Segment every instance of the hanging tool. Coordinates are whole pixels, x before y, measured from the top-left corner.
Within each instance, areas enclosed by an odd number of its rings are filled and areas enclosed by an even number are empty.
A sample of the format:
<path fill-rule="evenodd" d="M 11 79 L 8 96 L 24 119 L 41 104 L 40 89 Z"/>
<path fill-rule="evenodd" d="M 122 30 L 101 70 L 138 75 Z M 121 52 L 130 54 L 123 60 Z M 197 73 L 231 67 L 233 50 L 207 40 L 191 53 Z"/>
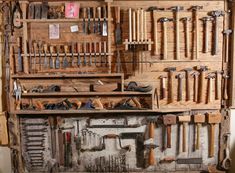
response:
<path fill-rule="evenodd" d="M 152 166 L 156 164 L 155 154 L 154 153 L 154 149 L 158 146 L 154 144 L 145 144 L 145 148 L 149 150 L 148 165 Z"/>
<path fill-rule="evenodd" d="M 86 49 L 87 43 L 85 41 L 83 44 L 83 48 L 84 60 L 83 64 L 86 66 L 87 62 L 86 57 Z"/>
<path fill-rule="evenodd" d="M 136 38 L 136 13 L 133 9 L 132 14 L 132 29 L 133 33 L 132 34 L 132 38 L 133 44 L 135 44 Z"/>
<path fill-rule="evenodd" d="M 222 162 L 221 165 L 223 169 L 228 170 L 230 169 L 232 165 L 232 161 L 230 157 L 230 147 L 229 149 L 230 141 L 230 135 L 232 134 L 228 133 L 226 133 L 223 135 L 226 146 L 225 153 L 225 157 Z"/>
<path fill-rule="evenodd" d="M 159 77 L 161 80 L 161 99 L 165 99 L 166 97 L 166 90 L 167 92 L 166 83 L 166 79 L 167 77 L 162 75 Z"/>
<path fill-rule="evenodd" d="M 190 31 L 189 33 L 189 21 L 191 21 L 191 17 L 185 17 L 180 19 L 184 22 L 185 36 L 185 57 L 189 57 L 190 51 L 189 35 Z"/>
<path fill-rule="evenodd" d="M 194 100 L 193 98 L 194 102 L 198 102 L 198 96 L 199 98 L 198 93 L 198 86 L 199 88 L 198 81 L 198 77 L 200 73 L 197 71 L 195 71 L 191 74 L 194 79 Z"/>
<path fill-rule="evenodd" d="M 193 120 L 195 124 L 195 137 L 196 135 L 195 140 L 196 138 L 195 145 L 195 150 L 199 150 L 200 146 L 200 130 L 202 123 L 205 123 L 205 115 L 203 114 L 196 114 L 194 115 L 193 116 Z"/>
<path fill-rule="evenodd" d="M 55 68 L 54 64 L 55 65 L 54 63 L 53 52 L 54 47 L 52 46 L 50 46 L 49 49 L 50 52 L 50 56 L 49 65 L 51 69 L 54 69 Z"/>
<path fill-rule="evenodd" d="M 159 20 L 162 24 L 163 30 L 163 41 L 162 39 L 163 43 L 163 60 L 167 60 L 167 55 L 168 49 L 167 44 L 168 46 L 167 30 L 167 22 L 173 21 L 173 19 L 168 19 L 170 18 L 162 17 L 164 18 L 160 18 Z"/>
<path fill-rule="evenodd" d="M 177 30 L 175 30 L 176 46 L 176 60 L 180 60 L 180 33 L 179 28 L 180 30 L 179 25 L 179 11 L 181 11 L 185 9 L 181 6 L 173 6 L 175 7 L 171 7 L 171 9 L 175 14 L 175 27 L 176 25 L 175 29 Z"/>
<path fill-rule="evenodd" d="M 172 144 L 171 139 L 171 126 L 176 124 L 176 115 L 170 114 L 166 114 L 168 115 L 164 115 L 163 118 L 163 123 L 166 127 L 167 131 L 167 148 L 171 148 L 171 142 Z M 165 136 L 165 135 L 166 134 L 162 135 Z M 164 141 L 166 140 L 164 139 L 163 139 Z M 165 149 L 165 146 L 164 147 Z"/>
<path fill-rule="evenodd" d="M 87 16 L 88 20 L 87 25 L 88 34 L 91 34 L 91 11 L 90 7 L 87 7 Z"/>
<path fill-rule="evenodd" d="M 94 7 L 92 8 L 93 16 L 93 33 L 96 33 L 97 31 L 96 17 L 96 7 Z"/>
<path fill-rule="evenodd" d="M 120 6 L 116 6 L 114 10 L 115 10 L 115 19 L 116 23 L 115 36 L 115 41 L 116 45 L 122 44 L 122 34 L 120 20 Z"/>
<path fill-rule="evenodd" d="M 215 75 L 211 73 L 210 72 L 206 78 L 207 80 L 208 78 L 208 85 L 207 100 L 207 104 L 211 103 L 212 99 L 212 81 L 214 77 L 215 79 Z"/>
<path fill-rule="evenodd" d="M 35 74 L 37 70 L 36 65 L 36 59 L 37 61 L 36 55 L 37 43 L 35 42 L 33 42 L 34 58 L 34 63 L 33 61 L 34 66 L 33 64 L 34 68 L 34 72 Z"/>
<path fill-rule="evenodd" d="M 102 42 L 99 42 L 99 54 L 100 62 L 100 66 L 103 66 L 103 62 L 102 51 Z"/>
<path fill-rule="evenodd" d="M 186 126 L 187 126 L 191 119 L 191 116 L 190 115 L 187 115 L 183 116 L 178 116 L 178 120 L 180 124 L 181 122 L 183 125 L 183 129 L 182 144 L 182 152 L 186 152 L 186 145 L 187 139 L 186 138 L 187 134 L 186 136 L 187 132 L 186 131 Z"/>
<path fill-rule="evenodd" d="M 141 7 L 140 12 L 140 41 L 143 45 L 144 37 L 144 11 Z"/>
<path fill-rule="evenodd" d="M 227 91 L 228 84 L 228 80 L 229 76 L 226 74 L 224 75 L 223 76 L 224 80 L 223 93 L 223 99 L 226 100 L 228 99 L 228 89 Z"/>
<path fill-rule="evenodd" d="M 200 66 L 196 68 L 200 71 L 200 79 L 199 92 L 198 97 L 199 95 L 198 99 L 198 102 L 201 103 L 205 103 L 205 75 L 207 70 L 208 70 L 207 66 Z"/>
<path fill-rule="evenodd" d="M 168 77 L 169 75 L 168 80 L 169 78 L 168 82 L 168 86 L 169 90 L 168 88 L 168 93 L 169 103 L 173 103 L 174 101 L 174 92 L 175 94 L 174 89 L 174 82 L 173 84 L 174 78 L 174 71 L 176 71 L 176 67 L 169 67 L 165 69 L 169 74 L 168 73 Z"/>
<path fill-rule="evenodd" d="M 18 65 L 17 72 L 23 72 L 23 61 L 21 53 L 21 37 L 18 37 L 17 40 L 18 54 Z"/>
<path fill-rule="evenodd" d="M 129 16 L 129 41 L 128 39 L 130 45 L 132 41 L 132 10 L 133 9 L 129 8 L 129 14 L 128 12 Z"/>
<path fill-rule="evenodd" d="M 138 43 L 140 40 L 140 9 L 137 9 L 136 18 L 137 22 L 136 20 L 136 26 L 137 24 L 136 29 L 136 42 Z"/>
<path fill-rule="evenodd" d="M 81 43 L 77 42 L 77 53 L 78 55 L 77 60 L 77 64 L 80 68 L 81 63 L 80 50 L 80 44 Z"/>
<path fill-rule="evenodd" d="M 183 81 L 182 81 L 184 77 L 184 75 L 182 74 L 177 74 L 176 77 L 178 80 L 178 101 L 182 101 L 182 97 L 183 93 L 182 94 L 183 88 Z"/>
<path fill-rule="evenodd" d="M 203 49 L 203 53 L 207 53 L 208 51 L 208 43 L 209 39 L 208 36 L 209 32 L 208 23 L 210 21 L 212 21 L 212 17 L 206 16 L 208 17 L 204 17 L 200 19 L 203 21 L 204 29 L 204 40 Z"/>
<path fill-rule="evenodd" d="M 223 32 L 225 39 L 225 49 L 224 62 L 227 63 L 228 62 L 229 52 L 229 37 L 232 32 L 232 30 L 230 29 L 226 29 L 228 30 L 224 30 Z"/>
<path fill-rule="evenodd" d="M 28 43 L 29 59 L 29 72 L 32 73 L 32 53 L 31 55 L 32 47 L 32 43 L 30 40 Z"/>
<path fill-rule="evenodd" d="M 210 124 L 209 140 L 209 158 L 214 157 L 214 153 L 215 137 L 215 125 L 221 123 L 222 117 L 223 116 L 219 113 L 208 113 L 206 114 L 207 118 L 207 123 Z"/>
<path fill-rule="evenodd" d="M 71 45 L 71 67 L 74 67 L 75 65 L 74 52 L 74 42 L 72 42 Z"/>
<path fill-rule="evenodd" d="M 60 68 L 60 46 L 58 45 L 56 46 L 57 56 L 55 62 L 55 68 L 58 69 Z"/>
<path fill-rule="evenodd" d="M 106 41 L 103 42 L 104 50 L 104 60 L 105 66 L 109 65 L 107 63 L 107 55 L 106 57 L 107 52 L 106 45 L 107 47 L 106 42 Z"/>
<path fill-rule="evenodd" d="M 194 15 L 194 38 L 193 36 L 194 40 L 194 44 L 193 44 L 195 48 L 195 52 L 196 52 L 195 56 L 193 56 L 194 61 L 196 58 L 196 61 L 199 57 L 199 16 L 198 11 L 204 7 L 200 6 L 192 6 L 191 9 L 193 11 Z"/>
<path fill-rule="evenodd" d="M 48 69 L 48 65 L 47 56 L 47 48 L 48 50 L 47 44 L 43 44 L 44 58 L 44 69 Z"/>
<path fill-rule="evenodd" d="M 69 63 L 67 59 L 68 46 L 66 45 L 64 45 L 64 53 L 63 64 L 63 68 L 67 68 L 69 65 Z"/>
<path fill-rule="evenodd" d="M 103 25 L 102 30 L 103 28 L 102 32 L 102 36 L 107 36 L 107 31 L 108 33 L 107 29 L 108 31 L 107 24 L 107 19 L 105 18 L 107 18 L 106 14 L 107 16 L 106 9 L 106 5 L 104 5 L 103 8 L 103 16 L 104 22 L 103 20 Z"/>
<path fill-rule="evenodd" d="M 42 68 L 42 63 L 41 59 L 42 47 L 42 41 L 40 40 L 38 41 L 38 45 L 39 59 L 39 69 L 41 72 Z"/>
<path fill-rule="evenodd" d="M 185 68 L 184 70 L 186 74 L 186 101 L 190 101 L 191 99 L 191 92 L 190 77 L 190 73 L 192 70 L 192 68 Z"/>
<path fill-rule="evenodd" d="M 83 11 L 83 24 L 82 22 L 83 33 L 86 34 L 87 33 L 86 26 L 86 8 L 83 8 L 82 13 Z"/>
<path fill-rule="evenodd" d="M 216 75 L 216 80 L 215 91 L 216 89 L 215 94 L 215 98 L 216 100 L 220 100 L 221 96 L 221 85 L 220 84 L 222 71 L 217 70 L 215 73 Z"/>
<path fill-rule="evenodd" d="M 217 55 L 219 50 L 219 43 L 218 45 L 219 37 L 219 30 L 218 32 L 219 28 L 218 17 L 224 16 L 224 12 L 222 11 L 213 11 L 208 14 L 211 15 L 213 18 L 213 25 L 214 23 L 213 29 L 214 27 L 213 34 L 213 42 L 212 51 L 212 55 Z"/>
<path fill-rule="evenodd" d="M 89 42 L 89 66 L 93 65 L 92 64 L 92 42 Z"/>
<path fill-rule="evenodd" d="M 97 52 L 96 48 L 97 42 L 93 42 L 94 48 L 93 46 L 94 50 L 94 60 L 95 66 L 97 66 L 97 62 L 96 53 Z"/>
<path fill-rule="evenodd" d="M 102 30 L 101 27 L 101 7 L 97 7 L 98 19 L 97 30 L 98 34 L 102 34 L 101 31 Z"/>

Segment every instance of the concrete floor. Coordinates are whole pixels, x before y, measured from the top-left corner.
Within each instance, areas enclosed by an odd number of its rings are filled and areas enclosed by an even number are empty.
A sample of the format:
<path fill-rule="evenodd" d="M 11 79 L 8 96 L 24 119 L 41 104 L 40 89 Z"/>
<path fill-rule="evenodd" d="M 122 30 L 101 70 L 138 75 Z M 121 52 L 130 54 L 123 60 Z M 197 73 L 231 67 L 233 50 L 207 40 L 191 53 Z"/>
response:
<path fill-rule="evenodd" d="M 0 147 L 0 173 L 11 173 L 11 164 L 10 153 L 10 149 L 7 147 Z"/>

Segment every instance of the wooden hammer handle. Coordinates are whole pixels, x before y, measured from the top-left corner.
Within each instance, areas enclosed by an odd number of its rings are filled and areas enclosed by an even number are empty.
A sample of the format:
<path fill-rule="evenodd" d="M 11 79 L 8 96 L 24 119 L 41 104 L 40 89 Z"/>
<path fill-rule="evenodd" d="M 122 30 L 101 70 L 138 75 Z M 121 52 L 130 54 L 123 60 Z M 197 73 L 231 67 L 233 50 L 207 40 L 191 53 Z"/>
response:
<path fill-rule="evenodd" d="M 171 70 L 169 73 L 169 88 L 168 92 L 169 98 L 169 102 L 172 103 L 174 102 L 174 95 L 175 91 L 174 93 L 173 80 L 173 73 Z"/>
<path fill-rule="evenodd" d="M 226 78 L 224 78 L 224 84 L 223 95 L 223 99 L 226 100 L 228 99 L 228 95 L 227 88 L 228 79 Z"/>
<path fill-rule="evenodd" d="M 214 156 L 214 146 L 215 140 L 214 142 L 215 134 L 215 124 L 210 124 L 210 139 L 209 152 L 209 156 L 210 158 Z"/>
<path fill-rule="evenodd" d="M 133 26 L 133 41 L 137 40 L 136 39 L 136 12 L 134 11 L 132 12 Z"/>
<path fill-rule="evenodd" d="M 166 60 L 167 58 L 167 48 L 168 50 L 167 43 L 168 45 L 167 40 L 167 23 L 165 22 L 163 22 L 163 60 Z"/>
<path fill-rule="evenodd" d="M 176 60 L 179 60 L 180 58 L 180 36 L 179 38 L 180 34 L 179 36 L 180 31 L 179 28 L 180 30 L 179 23 L 179 12 L 176 12 L 175 14 L 176 24 L 175 22 L 176 26 L 176 32 L 175 30 L 176 34 Z"/>
<path fill-rule="evenodd" d="M 154 133 L 155 127 L 154 126 L 154 122 L 150 122 L 149 125 L 149 138 L 155 139 L 154 138 Z"/>
<path fill-rule="evenodd" d="M 182 144 L 182 151 L 185 152 L 186 152 L 186 125 L 187 124 L 183 123 L 183 134 L 182 141 L 183 139 Z"/>
<path fill-rule="evenodd" d="M 195 47 L 196 52 L 195 59 L 198 59 L 199 55 L 199 21 L 198 10 L 195 10 L 195 41 L 196 49 Z"/>
<path fill-rule="evenodd" d="M 137 17 L 136 24 L 137 24 L 136 33 L 137 40 L 135 41 L 139 42 L 140 40 L 140 11 L 141 10 L 137 9 L 137 14 L 136 19 Z"/>
<path fill-rule="evenodd" d="M 195 149 L 198 150 L 199 150 L 200 146 L 200 129 L 201 125 L 202 124 L 198 123 L 196 125 L 196 140 Z"/>
<path fill-rule="evenodd" d="M 150 148 L 149 155 L 149 165 L 155 165 L 155 160 L 154 149 L 152 148 Z"/>
<path fill-rule="evenodd" d="M 167 125 L 167 148 L 171 148 L 171 125 Z"/>
<path fill-rule="evenodd" d="M 190 44 L 189 41 L 189 23 L 187 20 L 185 23 L 185 34 L 186 44 L 185 42 L 186 50 L 186 57 L 189 57 L 190 52 L 189 54 L 190 51 L 189 44 Z"/>
<path fill-rule="evenodd" d="M 200 83 L 199 98 L 199 103 L 204 103 L 205 101 L 205 97 L 204 93 L 205 87 L 205 73 L 206 72 L 202 71 L 200 77 Z"/>
<path fill-rule="evenodd" d="M 153 11 L 153 26 L 154 40 L 154 55 L 157 55 L 158 54 L 158 50 L 157 37 L 158 36 L 157 31 L 158 33 L 157 24 L 157 16 L 155 15 L 157 15 L 156 11 Z"/>
<path fill-rule="evenodd" d="M 133 9 L 129 8 L 129 42 L 132 42 L 132 10 Z"/>

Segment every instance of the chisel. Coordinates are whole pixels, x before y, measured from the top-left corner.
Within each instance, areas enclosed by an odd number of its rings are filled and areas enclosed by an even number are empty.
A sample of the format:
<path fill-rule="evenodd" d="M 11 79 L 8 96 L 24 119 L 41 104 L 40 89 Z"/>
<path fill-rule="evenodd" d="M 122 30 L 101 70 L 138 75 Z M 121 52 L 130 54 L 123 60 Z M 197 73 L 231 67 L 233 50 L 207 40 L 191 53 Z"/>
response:
<path fill-rule="evenodd" d="M 115 7 L 115 14 L 116 22 L 115 37 L 115 43 L 118 44 L 122 44 L 121 33 L 120 18 L 120 7 L 118 6 L 119 7 Z"/>
<path fill-rule="evenodd" d="M 58 45 L 56 46 L 57 56 L 55 62 L 55 68 L 58 69 L 60 68 L 60 56 L 59 58 L 60 54 L 59 56 L 60 50 L 60 46 Z"/>
<path fill-rule="evenodd" d="M 50 52 L 50 56 L 49 65 L 51 69 L 54 69 L 54 61 L 52 53 L 53 55 L 53 46 L 50 46 L 49 50 Z"/>
<path fill-rule="evenodd" d="M 91 67 L 92 63 L 92 42 L 89 42 L 89 55 L 90 53 L 89 58 L 89 64 Z"/>
<path fill-rule="evenodd" d="M 71 45 L 71 67 L 74 67 L 75 63 L 74 56 L 74 42 L 72 42 Z"/>
<path fill-rule="evenodd" d="M 41 61 L 41 57 L 42 45 L 42 41 L 40 40 L 38 41 L 38 45 L 39 59 L 39 70 L 41 71 L 42 70 L 42 66 L 40 65 L 42 65 Z"/>
<path fill-rule="evenodd" d="M 21 54 L 21 39 L 19 36 L 17 39 L 18 54 L 18 68 L 17 72 L 23 72 L 23 60 Z"/>
<path fill-rule="evenodd" d="M 97 7 L 98 19 L 97 30 L 98 34 L 101 34 L 101 20 L 100 22 L 101 16 L 101 7 Z"/>
<path fill-rule="evenodd" d="M 97 8 L 93 7 L 93 33 L 96 33 L 96 9 Z"/>
<path fill-rule="evenodd" d="M 67 61 L 67 56 L 68 46 L 66 45 L 64 45 L 64 55 L 63 64 L 63 68 L 67 68 L 69 64 L 68 59 Z"/>
<path fill-rule="evenodd" d="M 48 68 L 47 55 L 47 44 L 43 44 L 44 58 L 44 69 L 47 69 Z"/>
<path fill-rule="evenodd" d="M 102 36 L 107 36 L 107 23 L 106 16 L 107 18 L 106 13 L 106 6 L 103 6 L 103 19 L 104 17 L 103 25 Z"/>
<path fill-rule="evenodd" d="M 97 65 L 96 54 L 96 44 L 98 43 L 94 42 L 93 45 L 94 43 L 94 57 L 95 55 L 94 59 L 95 67 Z"/>
<path fill-rule="evenodd" d="M 28 44 L 29 58 L 29 62 L 30 60 L 29 65 L 29 72 L 32 73 L 32 59 L 31 52 L 32 48 L 31 45 L 32 47 L 31 43 L 33 42 L 29 41 Z"/>
<path fill-rule="evenodd" d="M 107 54 L 106 50 L 107 52 L 106 46 L 106 42 L 105 40 L 103 44 L 104 48 L 104 62 L 106 67 L 107 65 L 107 59 L 106 52 Z"/>
<path fill-rule="evenodd" d="M 82 23 L 83 29 L 83 33 L 86 34 L 86 20 L 85 22 L 86 14 L 86 8 L 83 8 L 83 25 Z"/>
<path fill-rule="evenodd" d="M 86 42 L 83 43 L 83 47 L 84 59 L 84 63 L 85 67 L 87 62 L 86 61 L 86 44 L 87 46 Z"/>
<path fill-rule="evenodd" d="M 34 65 L 34 73 L 36 73 L 36 55 L 37 43 L 35 42 L 33 43 L 34 55 L 34 60 L 33 65 L 34 63 L 33 67 Z"/>
<path fill-rule="evenodd" d="M 80 66 L 81 64 L 80 51 L 80 43 L 77 43 L 77 51 L 78 55 L 77 59 L 78 57 L 77 65 Z"/>
<path fill-rule="evenodd" d="M 91 21 L 90 23 L 91 14 L 91 10 L 88 6 L 87 10 L 87 14 L 88 22 L 87 26 L 88 30 L 88 34 L 92 33 L 91 32 L 91 26 L 90 25 Z"/>
<path fill-rule="evenodd" d="M 99 42 L 99 53 L 100 61 L 100 65 L 103 66 L 103 62 L 102 53 L 102 44 L 103 43 Z"/>

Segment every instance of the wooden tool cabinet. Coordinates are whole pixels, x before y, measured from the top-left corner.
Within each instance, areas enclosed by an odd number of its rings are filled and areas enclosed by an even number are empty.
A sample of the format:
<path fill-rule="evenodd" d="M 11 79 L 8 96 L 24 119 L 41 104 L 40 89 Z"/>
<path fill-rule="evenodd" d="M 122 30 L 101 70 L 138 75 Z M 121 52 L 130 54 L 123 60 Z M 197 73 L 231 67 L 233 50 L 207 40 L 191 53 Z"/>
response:
<path fill-rule="evenodd" d="M 233 56 L 234 34 L 227 36 L 223 32 L 234 27 L 231 22 L 234 18 L 234 2 L 220 1 L 131 1 L 127 0 L 119 1 L 108 0 L 104 1 L 77 1 L 82 9 L 89 7 L 93 9 L 106 6 L 107 15 L 94 16 L 89 19 L 87 15 L 83 16 L 80 9 L 79 18 L 71 19 L 66 18 L 48 19 L 28 19 L 29 5 L 41 5 L 42 1 L 19 1 L 22 12 L 22 29 L 15 29 L 10 39 L 9 59 L 10 69 L 9 90 L 6 95 L 9 100 L 7 107 L 9 116 L 8 121 L 10 139 L 9 144 L 12 149 L 13 168 L 19 172 L 86 172 L 129 172 L 148 171 L 152 172 L 183 171 L 192 171 L 226 170 L 223 166 L 227 139 L 225 135 L 229 132 L 229 117 L 228 108 L 234 106 L 234 83 Z M 28 130 L 33 134 L 45 137 L 39 147 L 44 147 L 41 153 L 43 158 L 43 163 L 35 166 L 29 153 L 30 138 Z M 90 22 L 107 22 L 107 37 L 97 33 L 83 33 L 83 24 Z M 115 12 L 116 7 L 120 7 L 120 22 L 122 34 L 122 44 L 115 45 L 115 30 L 117 23 Z M 82 103 L 81 107 L 74 108 L 68 104 L 66 109 L 46 109 L 45 104 L 65 103 L 66 98 L 69 102 Z M 126 91 L 127 84 L 133 81 L 142 86 L 150 85 L 153 89 L 148 92 Z M 44 57 L 48 60 L 59 58 L 61 68 L 43 68 Z M 222 11 L 224 15 L 219 17 L 216 25 L 215 19 L 207 21 L 207 28 L 201 19 L 210 15 L 212 11 Z M 59 39 L 49 39 L 49 24 L 59 24 Z M 60 92 L 31 92 L 35 88 L 41 85 L 44 89 L 52 85 L 60 86 Z M 103 109 L 80 109 L 85 105 L 98 99 L 102 103 Z M 176 123 L 171 123 L 171 129 L 167 129 L 162 117 L 171 114 L 176 116 Z M 135 109 L 115 109 L 116 105 L 129 102 Z M 70 61 L 74 56 L 75 66 L 63 68 L 64 57 Z M 218 28 L 217 53 L 213 56 L 214 34 Z M 50 0 L 48 6 L 64 6 L 65 2 Z M 99 140 L 103 139 L 105 148 L 100 149 L 95 143 L 97 135 Z M 18 102 L 16 99 L 15 85 L 20 86 L 21 95 Z M 206 117 L 202 122 L 194 120 L 194 115 L 202 114 Z M 23 71 L 19 73 L 19 47 L 22 58 Z M 165 147 L 168 139 L 166 134 L 171 135 L 171 148 Z M 178 13 L 179 20 L 179 31 L 177 35 L 175 19 Z M 176 12 L 169 8 L 182 5 L 183 10 Z M 71 33 L 70 26 L 78 25 L 79 30 Z M 200 147 L 195 149 L 196 139 L 200 137 Z M 34 42 L 38 45 L 39 41 L 43 42 L 41 48 L 34 48 Z M 190 116 L 190 120 L 181 120 L 180 116 Z M 167 22 L 160 22 L 165 17 L 174 20 Z M 191 7 L 202 6 L 197 13 Z M 122 135 L 128 132 L 137 132 L 131 136 Z M 138 20 L 137 15 L 143 12 L 143 18 Z M 207 36 L 208 46 L 205 53 L 205 40 Z M 182 18 L 191 17 L 187 24 Z M 123 149 L 130 144 L 131 151 Z M 168 72 L 170 67 L 176 68 L 173 72 Z M 97 123 L 91 127 L 91 119 Z M 204 71 L 199 69 L 204 66 L 208 68 Z M 178 48 L 175 39 L 179 38 Z M 88 66 L 90 56 L 93 60 Z M 16 40 L 21 37 L 20 45 Z M 86 141 L 90 134 L 90 143 Z M 47 48 L 44 53 L 43 43 Z M 216 120 L 210 120 L 214 117 L 219 116 Z M 77 66 L 80 56 L 81 64 Z M 85 57 L 88 62 L 84 66 Z M 196 128 L 197 122 L 201 128 Z M 118 137 L 121 142 L 118 147 Z M 187 72 L 187 67 L 192 70 Z M 64 45 L 69 47 L 65 50 Z M 107 60 L 105 64 L 103 58 Z"/>

